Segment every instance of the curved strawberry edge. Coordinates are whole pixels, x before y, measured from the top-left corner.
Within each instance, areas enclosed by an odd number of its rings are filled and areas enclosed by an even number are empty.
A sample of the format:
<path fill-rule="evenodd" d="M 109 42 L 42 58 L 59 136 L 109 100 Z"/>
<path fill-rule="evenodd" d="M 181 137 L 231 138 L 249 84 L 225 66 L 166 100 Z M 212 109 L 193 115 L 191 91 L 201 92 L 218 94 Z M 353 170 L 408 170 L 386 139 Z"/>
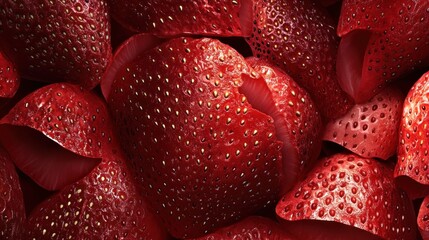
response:
<path fill-rule="evenodd" d="M 163 41 L 163 40 L 150 34 L 141 33 L 133 36 L 128 39 L 124 42 L 118 47 L 103 76 L 100 84 L 103 96 L 107 100 L 108 100 L 114 78 L 116 74 L 125 64 L 130 62 L 137 58 L 141 54 L 146 51 L 154 47 Z"/>
<path fill-rule="evenodd" d="M 371 31 L 360 30 L 356 30 L 349 33 L 342 38 L 338 49 L 336 69 L 337 73 L 338 81 L 341 87 L 347 94 L 353 98 L 356 103 L 361 103 L 366 101 L 371 97 L 366 96 L 362 96 L 367 90 L 364 80 L 362 78 L 362 70 L 366 49 L 371 35 Z"/>
<path fill-rule="evenodd" d="M 395 169 L 395 176 L 394 174 L 396 184 L 407 193 L 410 198 L 414 200 L 415 199 L 422 198 L 428 195 L 429 195 L 429 186 L 419 182 L 407 175 L 398 175 L 398 174 Z"/>
<path fill-rule="evenodd" d="M 240 9 L 239 14 L 240 24 L 242 35 L 242 37 L 248 37 L 252 34 L 253 22 L 254 0 L 242 0 Z"/>
<path fill-rule="evenodd" d="M 423 201 L 420 206 L 417 218 L 417 223 L 419 230 L 420 233 L 423 239 L 429 239 L 429 195 L 427 195 L 423 200 Z"/>
<path fill-rule="evenodd" d="M 10 154 L 16 166 L 25 174 L 40 186 L 45 189 L 51 191 L 58 190 L 80 179 L 85 176 L 101 162 L 101 158 L 92 158 L 79 155 L 68 150 L 60 145 L 52 139 L 35 129 L 25 126 L 21 126 L 3 123 L 0 123 L 0 141 Z"/>

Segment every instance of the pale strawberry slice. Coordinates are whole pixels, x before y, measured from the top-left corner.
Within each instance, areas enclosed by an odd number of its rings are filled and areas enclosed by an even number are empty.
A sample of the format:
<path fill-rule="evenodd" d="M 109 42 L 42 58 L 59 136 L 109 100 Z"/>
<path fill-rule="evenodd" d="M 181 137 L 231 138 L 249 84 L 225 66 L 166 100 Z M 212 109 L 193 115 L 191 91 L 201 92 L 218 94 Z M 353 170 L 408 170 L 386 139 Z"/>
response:
<path fill-rule="evenodd" d="M 286 232 L 279 223 L 275 221 L 265 217 L 255 216 L 250 216 L 238 222 L 226 227 L 219 229 L 213 233 L 209 234 L 197 239 L 198 240 L 218 240 L 243 239 L 266 240 L 294 240 L 298 239 Z"/>
<path fill-rule="evenodd" d="M 19 168 L 41 186 L 49 190 L 57 190 L 83 177 L 100 162 L 101 154 L 101 147 L 110 141 L 111 136 L 110 129 L 106 127 L 106 120 L 109 116 L 103 101 L 96 95 L 75 85 L 58 83 L 43 87 L 30 94 L 17 103 L 11 110 L 0 122 L 0 141 L 8 151 Z"/>
<path fill-rule="evenodd" d="M 346 114 L 342 117 L 330 121 L 326 126 L 323 138 L 324 140 L 334 142 L 363 157 L 370 158 L 376 158 L 386 160 L 395 154 L 397 149 L 398 141 L 399 124 L 401 119 L 403 102 L 405 97 L 403 93 L 396 87 L 389 87 L 374 97 L 370 101 L 361 104 L 357 104 Z"/>
<path fill-rule="evenodd" d="M 286 194 L 278 204 L 276 208 L 277 215 L 284 221 L 284 228 L 293 234 L 304 239 L 406 239 L 415 240 L 417 231 L 413 205 L 406 193 L 396 186 L 393 176 L 393 170 L 390 165 L 372 159 L 362 158 L 353 154 L 343 154 L 339 153 L 322 159 L 308 175 L 306 179 L 295 186 L 293 190 Z"/>
<path fill-rule="evenodd" d="M 410 195 L 413 198 L 425 197 L 429 192 L 429 178 L 427 177 L 429 173 L 428 165 L 429 157 L 428 158 L 429 146 L 425 143 L 429 132 L 428 128 L 429 92 L 429 72 L 427 72 L 415 83 L 409 92 L 404 103 L 403 112 L 399 132 L 398 161 L 395 170 L 395 176 L 401 185 Z"/>
<path fill-rule="evenodd" d="M 275 123 L 277 138 L 284 143 L 282 150 L 283 166 L 282 192 L 289 190 L 305 173 L 318 157 L 321 149 L 321 141 L 323 125 L 321 117 L 313 101 L 305 90 L 296 84 L 293 79 L 277 67 L 263 60 L 255 58 L 250 58 L 246 61 L 265 79 L 265 83 L 268 87 L 271 94 L 272 101 L 261 101 L 263 98 L 263 87 L 255 81 L 245 81 L 242 87 L 242 92 L 249 97 L 249 102 L 260 109 L 269 109 L 267 113 L 273 117 Z"/>
<path fill-rule="evenodd" d="M 103 73 L 111 57 L 110 25 L 107 2 L 103 0 L 97 1 L 79 0 L 75 1 L 23 0 L 2 0 L 0 6 L 0 48 L 16 65 L 20 74 L 24 78 L 47 82 L 54 82 L 65 81 L 82 85 L 88 88 L 93 88 L 100 82 Z"/>
<path fill-rule="evenodd" d="M 316 3 L 310 0 L 263 1 L 258 0 L 255 4 L 253 35 L 247 39 L 253 51 L 254 56 L 266 59 L 283 69 L 301 86 L 309 92 L 323 116 L 330 119 L 342 116 L 352 106 L 352 102 L 348 95 L 342 90 L 337 80 L 335 65 L 339 40 L 336 35 L 334 22 L 327 11 Z"/>
<path fill-rule="evenodd" d="M 127 167 L 124 156 L 117 142 L 113 141 L 111 145 L 105 145 L 103 149 L 103 159 L 101 163 L 82 179 L 66 187 L 39 205 L 29 216 L 23 239 L 68 239 L 78 237 L 84 239 L 167 239 L 167 233 L 146 202 L 139 193 L 131 171 Z"/>
<path fill-rule="evenodd" d="M 417 68 L 428 66 L 429 48 L 429 33 L 427 13 L 429 6 L 429 1 L 423 0 L 400 0 L 394 1 L 382 0 L 366 1 L 344 0 L 338 30 L 339 35 L 343 37 L 340 44 L 337 62 L 338 79 L 343 89 L 357 102 L 365 102 L 377 94 L 391 82 L 399 79 Z"/>
<path fill-rule="evenodd" d="M 418 214 L 417 221 L 418 227 L 423 240 L 425 240 L 429 239 L 429 196 L 426 196 L 421 204 Z"/>
<path fill-rule="evenodd" d="M 110 5 L 113 18 L 127 28 L 134 31 L 154 34 L 158 36 L 171 36 L 188 34 L 199 35 L 226 36 L 250 36 L 252 25 L 252 14 L 253 0 L 224 0 L 216 1 L 196 0 L 192 1 L 184 0 L 149 0 L 143 1 L 133 0 L 129 1 L 115 0 L 108 0 Z"/>
<path fill-rule="evenodd" d="M 108 99 L 108 104 L 116 123 L 123 146 L 140 178 L 142 187 L 153 207 L 163 220 L 172 235 L 177 238 L 186 238 L 199 237 L 216 229 L 230 224 L 276 202 L 279 194 L 279 178 L 282 167 L 281 144 L 276 137 L 273 119 L 261 111 L 254 109 L 240 89 L 245 81 L 265 81 L 248 66 L 244 58 L 230 47 L 214 39 L 175 38 L 143 53 L 133 59 L 116 72 Z"/>
<path fill-rule="evenodd" d="M 0 53 L 0 97 L 6 98 L 10 98 L 14 96 L 18 89 L 20 84 L 20 78 L 15 66 L 1 51 Z"/>
<path fill-rule="evenodd" d="M 21 236 L 26 215 L 24 205 L 23 194 L 20 187 L 19 178 L 9 154 L 0 146 L 0 189 L 1 193 L 0 198 L 0 239 L 21 239 Z"/>

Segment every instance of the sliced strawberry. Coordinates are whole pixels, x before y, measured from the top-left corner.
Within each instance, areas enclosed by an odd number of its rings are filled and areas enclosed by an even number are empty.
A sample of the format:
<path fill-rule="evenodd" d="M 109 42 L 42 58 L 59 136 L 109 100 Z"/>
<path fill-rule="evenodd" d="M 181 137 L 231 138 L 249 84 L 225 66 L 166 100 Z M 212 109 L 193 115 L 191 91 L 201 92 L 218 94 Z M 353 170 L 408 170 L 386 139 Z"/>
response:
<path fill-rule="evenodd" d="M 0 199 L 0 239 L 20 239 L 22 232 L 26 214 L 25 213 L 23 194 L 20 187 L 19 178 L 9 155 L 1 146 L 0 149 L 0 192 L 1 190 Z"/>
<path fill-rule="evenodd" d="M 20 82 L 20 78 L 15 66 L 4 54 L 0 52 L 0 97 L 9 98 L 13 97 L 17 91 L 19 87 Z"/>
<path fill-rule="evenodd" d="M 428 158 L 429 147 L 426 143 L 427 136 L 429 135 L 428 125 L 429 95 L 429 72 L 427 72 L 412 87 L 407 96 L 404 104 L 402 117 L 400 125 L 398 153 L 398 162 L 395 169 L 395 178 L 396 176 L 400 185 L 409 193 L 412 198 L 425 197 L 429 192 L 429 171 L 428 166 L 429 156 Z"/>
<path fill-rule="evenodd" d="M 405 95 L 397 88 L 391 87 L 386 89 L 371 99 L 371 101 L 361 104 L 357 104 L 344 116 L 329 122 L 326 126 L 323 138 L 324 140 L 334 142 L 363 157 L 370 158 L 377 158 L 385 160 L 392 156 L 396 153 L 398 142 L 398 138 L 399 126 L 402 114 L 402 108 Z"/>
<path fill-rule="evenodd" d="M 416 224 L 413 205 L 406 193 L 395 185 L 392 168 L 388 165 L 371 159 L 362 158 L 352 154 L 337 154 L 332 156 L 321 159 L 305 180 L 295 186 L 293 190 L 286 194 L 278 204 L 276 210 L 279 217 L 284 220 L 284 227 L 292 233 L 305 239 L 407 239 L 412 240 L 416 239 Z M 329 235 L 330 238 L 321 238 Z"/>
<path fill-rule="evenodd" d="M 386 0 L 364 1 L 347 0 L 343 3 L 338 32 L 343 38 L 340 43 L 337 68 L 339 81 L 344 90 L 358 102 L 365 102 L 377 94 L 391 82 L 420 67 L 429 65 L 426 60 L 429 56 L 429 33 L 427 13 L 429 6 L 429 1 L 423 0 L 404 0 L 390 1 Z"/>
<path fill-rule="evenodd" d="M 296 238 L 291 235 L 284 230 L 278 223 L 268 218 L 256 216 L 251 216 L 229 226 L 220 229 L 211 234 L 198 238 L 198 240 L 218 240 L 243 239 L 266 240 L 296 240 Z"/>
<path fill-rule="evenodd" d="M 429 239 L 429 196 L 426 196 L 421 204 L 418 214 L 417 221 L 418 227 L 423 240 L 425 240 Z"/>
<path fill-rule="evenodd" d="M 177 238 L 198 237 L 253 213 L 258 210 L 274 203 L 278 199 L 280 169 L 282 169 L 281 152 L 281 143 L 276 139 L 273 118 L 253 108 L 239 89 L 245 81 L 265 81 L 249 67 L 243 57 L 230 47 L 216 40 L 204 38 L 200 39 L 179 38 L 171 40 L 143 53 L 120 69 L 115 76 L 108 99 L 108 103 L 118 128 L 123 146 L 140 177 L 141 184 L 151 204 L 165 223 L 172 235 Z"/>
<path fill-rule="evenodd" d="M 262 109 L 269 109 L 269 115 L 273 117 L 275 123 L 277 138 L 284 143 L 282 150 L 283 168 L 283 173 L 284 177 L 282 183 L 283 193 L 291 188 L 301 176 L 305 173 L 318 157 L 321 149 L 321 137 L 323 126 L 321 117 L 308 93 L 304 89 L 300 87 L 285 73 L 274 65 L 262 60 L 255 58 L 250 58 L 246 61 L 262 76 L 263 76 L 271 94 L 272 101 L 261 101 L 263 93 L 261 86 L 254 81 L 245 81 L 241 88 L 243 93 L 249 97 L 249 102 L 254 106 L 261 104 L 266 104 L 257 108 Z"/>
<path fill-rule="evenodd" d="M 49 190 L 56 190 L 83 177 L 100 162 L 101 155 L 101 147 L 109 141 L 111 136 L 110 130 L 106 125 L 106 120 L 109 116 L 105 105 L 98 96 L 75 85 L 57 83 L 39 89 L 22 99 L 0 122 L 0 141 L 12 156 L 17 166 L 26 174 L 43 187 Z"/>
<path fill-rule="evenodd" d="M 216 1 L 196 0 L 192 1 L 182 0 L 149 0 L 143 1 L 133 0 L 129 1 L 113 0 L 109 1 L 111 8 L 113 17 L 127 28 L 134 31 L 154 34 L 160 36 L 171 36 L 187 34 L 202 35 L 229 36 L 249 36 L 251 31 L 252 21 L 252 14 L 253 0 L 226 0 Z"/>
<path fill-rule="evenodd" d="M 167 239 L 167 233 L 146 202 L 139 193 L 134 181 L 133 175 L 126 165 L 124 156 L 118 146 L 114 143 L 104 146 L 102 162 L 86 176 L 82 179 L 66 187 L 38 206 L 29 217 L 25 232 L 24 239 L 66 239 L 78 237 L 84 239 Z"/>
<path fill-rule="evenodd" d="M 335 118 L 345 114 L 352 105 L 352 102 L 345 92 L 343 92 L 337 80 L 335 68 L 338 40 L 335 31 L 335 24 L 326 10 L 312 1 L 306 0 L 267 1 L 257 0 L 255 6 L 254 25 L 253 34 L 248 40 L 255 56 L 268 60 L 284 69 L 296 82 L 310 93 L 324 117 Z"/>
<path fill-rule="evenodd" d="M 2 0 L 0 6 L 0 47 L 16 65 L 22 77 L 30 79 L 48 82 L 65 81 L 82 85 L 88 88 L 93 88 L 101 81 L 101 77 L 111 57 L 110 26 L 107 4 L 104 0 L 97 1 L 79 0 L 75 1 L 23 0 Z"/>

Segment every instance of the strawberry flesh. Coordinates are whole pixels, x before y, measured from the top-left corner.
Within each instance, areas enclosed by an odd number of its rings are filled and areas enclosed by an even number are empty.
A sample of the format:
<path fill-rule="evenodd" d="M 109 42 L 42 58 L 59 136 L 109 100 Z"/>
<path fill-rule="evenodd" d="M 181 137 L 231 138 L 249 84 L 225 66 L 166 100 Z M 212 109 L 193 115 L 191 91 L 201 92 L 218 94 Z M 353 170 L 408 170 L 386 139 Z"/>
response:
<path fill-rule="evenodd" d="M 254 24 L 252 36 L 247 39 L 253 51 L 254 56 L 265 59 L 277 65 L 289 74 L 298 84 L 309 92 L 324 117 L 329 119 L 338 117 L 346 113 L 352 105 L 351 99 L 341 88 L 338 82 L 335 69 L 337 49 L 339 41 L 335 33 L 335 24 L 325 8 L 310 0 L 265 1 L 259 0 L 255 2 Z"/>
<path fill-rule="evenodd" d="M 26 174 L 43 187 L 49 190 L 57 190 L 83 177 L 100 162 L 101 154 L 101 147 L 109 142 L 111 135 L 110 130 L 106 125 L 108 113 L 104 103 L 98 96 L 80 87 L 64 83 L 57 83 L 40 88 L 27 96 L 17 103 L 6 116 L 1 119 L 0 133 L 0 139 L 12 156 L 18 167 Z"/>
<path fill-rule="evenodd" d="M 290 189 L 296 182 L 309 168 L 319 155 L 321 147 L 321 136 L 323 127 L 321 117 L 308 93 L 294 82 L 293 79 L 277 67 L 263 60 L 255 58 L 250 58 L 246 60 L 254 70 L 264 77 L 265 82 L 249 81 L 245 81 L 240 89 L 248 98 L 253 107 L 261 110 L 273 117 L 276 128 L 277 138 L 283 142 L 282 155 L 284 171 L 283 169 L 282 191 L 283 193 Z"/>
<path fill-rule="evenodd" d="M 136 32 L 150 33 L 159 36 L 173 36 L 190 34 L 197 35 L 226 36 L 246 36 L 250 35 L 252 23 L 252 14 L 253 0 L 232 0 L 210 1 L 196 0 L 192 1 L 182 0 L 175 1 L 169 0 L 154 0 L 140 1 L 134 0 L 130 1 L 110 0 L 109 3 L 111 7 L 113 17 L 125 27 Z"/>
<path fill-rule="evenodd" d="M 253 108 L 239 89 L 243 82 L 258 78 L 263 82 L 262 78 L 248 66 L 244 58 L 230 47 L 216 40 L 210 39 L 175 38 L 147 51 L 121 68 L 117 73 L 112 85 L 108 100 L 109 107 L 114 117 L 123 146 L 140 178 L 142 187 L 154 209 L 158 212 L 172 235 L 177 238 L 198 237 L 249 215 L 262 208 L 274 204 L 278 197 L 280 168 L 282 164 L 280 151 L 281 143 L 276 139 L 273 118 Z"/>
<path fill-rule="evenodd" d="M 371 159 L 362 158 L 356 155 L 340 153 L 321 159 L 305 180 L 295 186 L 293 190 L 287 193 L 278 204 L 276 208 L 277 215 L 284 220 L 284 227 L 294 234 L 303 234 L 310 239 L 316 238 L 321 232 L 311 230 L 315 227 L 325 234 L 336 235 L 337 231 L 331 231 L 336 228 L 341 235 L 334 238 L 338 239 L 344 237 L 345 230 L 343 226 L 348 225 L 347 229 L 354 227 L 363 231 L 351 231 L 357 234 L 354 239 L 374 239 L 378 238 L 387 239 L 416 239 L 416 227 L 414 209 L 411 201 L 405 192 L 396 186 L 393 176 L 393 169 L 387 164 Z M 374 234 L 368 238 L 369 234 Z"/>
<path fill-rule="evenodd" d="M 374 97 L 370 101 L 361 104 L 357 104 L 346 114 L 342 117 L 330 121 L 326 126 L 323 138 L 324 140 L 333 142 L 342 146 L 360 156 L 368 158 L 376 158 L 386 160 L 395 154 L 397 150 L 399 125 L 401 119 L 403 102 L 405 97 L 400 90 L 394 87 L 389 87 Z"/>
<path fill-rule="evenodd" d="M 110 24 L 107 3 L 103 0 L 97 1 L 79 0 L 75 1 L 23 0 L 2 0 L 0 4 L 0 47 L 15 64 L 22 78 L 47 82 L 57 82 L 64 81 L 82 85 L 88 88 L 94 88 L 101 80 L 102 75 L 111 57 Z"/>
<path fill-rule="evenodd" d="M 23 225 L 26 217 L 24 205 L 23 194 L 20 186 L 18 174 L 17 173 L 9 155 L 1 146 L 0 149 L 0 187 L 1 191 L 0 204 L 0 239 L 21 239 L 21 235 L 23 230 Z"/>
<path fill-rule="evenodd" d="M 10 98 L 13 97 L 18 90 L 20 82 L 20 78 L 15 66 L 4 54 L 0 52 L 0 97 L 6 98 Z"/>
<path fill-rule="evenodd" d="M 425 141 L 429 131 L 427 125 L 428 125 L 429 87 L 429 72 L 427 72 L 415 83 L 409 92 L 404 103 L 402 118 L 400 124 L 399 135 L 398 158 L 398 162 L 395 169 L 395 177 L 397 177 L 398 183 L 406 190 L 412 198 L 416 198 L 425 197 L 429 192 L 429 180 L 427 177 L 429 173 L 427 161 L 429 161 L 428 154 L 429 148 Z"/>

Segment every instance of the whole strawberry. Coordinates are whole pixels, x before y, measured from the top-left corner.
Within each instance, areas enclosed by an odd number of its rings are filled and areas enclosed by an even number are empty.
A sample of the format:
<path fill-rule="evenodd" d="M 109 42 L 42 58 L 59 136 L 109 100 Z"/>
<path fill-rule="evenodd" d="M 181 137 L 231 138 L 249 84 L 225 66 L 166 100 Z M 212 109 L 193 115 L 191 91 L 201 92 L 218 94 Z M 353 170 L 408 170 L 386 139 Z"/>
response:
<path fill-rule="evenodd" d="M 197 237 L 249 215 L 260 209 L 275 203 L 279 193 L 279 176 L 282 168 L 281 143 L 276 139 L 274 122 L 270 116 L 252 107 L 240 90 L 244 81 L 265 81 L 249 67 L 243 57 L 230 47 L 216 40 L 210 39 L 175 38 L 145 52 L 135 58 L 126 60 L 126 64 L 117 71 L 108 96 L 108 105 L 114 117 L 121 141 L 140 179 L 140 183 L 152 206 L 163 220 L 173 236 L 178 238 Z"/>
<path fill-rule="evenodd" d="M 24 78 L 47 82 L 65 81 L 82 85 L 88 88 L 94 88 L 100 81 L 103 73 L 111 57 L 110 26 L 107 3 L 103 0 L 97 1 L 88 1 L 84 0 L 70 1 L 26 0 L 5 0 L 0 2 L 0 48 L 16 65 L 19 72 Z"/>
<path fill-rule="evenodd" d="M 396 186 L 393 176 L 393 169 L 388 165 L 376 160 L 363 158 L 353 154 L 345 154 L 339 153 L 329 157 L 323 158 L 308 175 L 306 179 L 297 185 L 283 197 L 276 207 L 277 216 L 283 220 L 284 227 L 292 233 L 305 239 L 363 239 L 407 239 L 412 240 L 416 239 L 416 224 L 414 211 L 412 203 L 408 196 L 403 190 Z"/>

